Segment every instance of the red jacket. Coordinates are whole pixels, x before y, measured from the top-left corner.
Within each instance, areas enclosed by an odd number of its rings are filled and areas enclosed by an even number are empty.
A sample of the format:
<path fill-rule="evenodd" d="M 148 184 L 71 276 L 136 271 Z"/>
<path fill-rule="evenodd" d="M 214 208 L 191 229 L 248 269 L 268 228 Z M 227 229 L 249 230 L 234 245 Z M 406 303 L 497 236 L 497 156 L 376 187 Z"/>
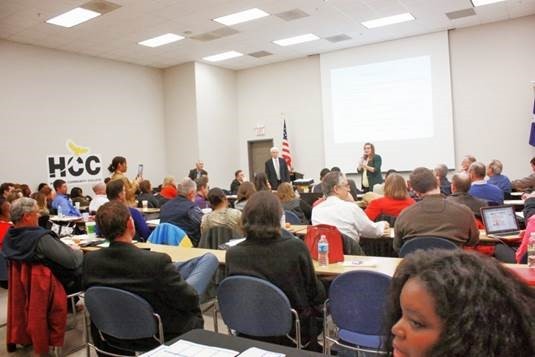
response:
<path fill-rule="evenodd" d="M 63 346 L 67 314 L 67 299 L 65 291 L 62 285 L 54 276 L 49 268 L 40 264 L 31 264 L 11 260 L 9 268 L 7 339 L 7 344 L 33 344 L 35 353 L 40 354 L 48 353 L 50 346 Z"/>
<path fill-rule="evenodd" d="M 395 217 L 399 216 L 400 212 L 407 207 L 415 203 L 415 202 L 412 198 L 408 198 L 400 200 L 387 197 L 382 197 L 373 200 L 369 203 L 365 211 L 370 220 L 375 221 L 381 214 L 390 216 Z"/>

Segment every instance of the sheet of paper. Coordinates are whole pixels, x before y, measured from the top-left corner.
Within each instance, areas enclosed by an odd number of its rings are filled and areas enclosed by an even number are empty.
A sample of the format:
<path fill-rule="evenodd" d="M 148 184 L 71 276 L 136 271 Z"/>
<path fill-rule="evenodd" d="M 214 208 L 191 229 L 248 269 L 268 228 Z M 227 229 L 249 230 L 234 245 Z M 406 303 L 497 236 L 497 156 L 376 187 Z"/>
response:
<path fill-rule="evenodd" d="M 195 343 L 184 340 L 180 340 L 169 346 L 161 346 L 142 355 L 142 357 L 191 357 L 195 356 L 204 357 L 232 357 L 237 356 L 239 352 L 227 349 L 219 348 Z"/>
<path fill-rule="evenodd" d="M 357 260 L 359 259 L 355 260 L 345 260 L 342 264 L 343 266 L 360 267 L 376 267 L 377 265 L 377 261 L 371 259 L 361 260 Z"/>
<path fill-rule="evenodd" d="M 241 357 L 283 357 L 286 355 L 281 353 L 268 351 L 256 347 L 252 347 L 238 355 Z"/>
<path fill-rule="evenodd" d="M 244 241 L 247 238 L 242 238 L 238 239 L 234 239 L 230 240 L 224 244 L 230 247 L 234 246 Z"/>

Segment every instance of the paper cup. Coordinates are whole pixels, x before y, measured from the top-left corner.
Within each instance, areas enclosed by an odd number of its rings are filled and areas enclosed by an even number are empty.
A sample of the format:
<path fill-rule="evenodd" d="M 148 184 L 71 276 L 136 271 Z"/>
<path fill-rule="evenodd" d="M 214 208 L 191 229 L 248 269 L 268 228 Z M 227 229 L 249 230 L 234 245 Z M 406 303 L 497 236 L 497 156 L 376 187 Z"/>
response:
<path fill-rule="evenodd" d="M 148 201 L 146 200 L 142 200 L 142 207 L 145 209 L 149 208 L 148 207 Z"/>
<path fill-rule="evenodd" d="M 96 223 L 94 222 L 86 222 L 85 224 L 86 228 L 86 232 L 88 236 L 88 238 L 95 238 L 96 236 Z"/>

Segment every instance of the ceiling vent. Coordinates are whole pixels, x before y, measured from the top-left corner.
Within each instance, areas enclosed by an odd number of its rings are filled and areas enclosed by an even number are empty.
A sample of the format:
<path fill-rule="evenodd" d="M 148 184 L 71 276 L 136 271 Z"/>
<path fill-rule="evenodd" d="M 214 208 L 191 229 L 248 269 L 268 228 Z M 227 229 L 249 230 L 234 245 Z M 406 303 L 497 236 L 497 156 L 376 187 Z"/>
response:
<path fill-rule="evenodd" d="M 295 9 L 276 14 L 273 15 L 276 16 L 285 21 L 291 21 L 310 16 L 310 15 L 303 11 L 299 9 Z"/>
<path fill-rule="evenodd" d="M 256 52 L 250 53 L 247 55 L 257 58 L 259 58 L 273 55 L 272 53 L 265 51 L 258 51 Z"/>
<path fill-rule="evenodd" d="M 107 1 L 103 0 L 94 0 L 86 3 L 80 6 L 82 8 L 100 13 L 101 14 L 105 14 L 117 9 L 121 7 L 120 5 Z"/>
<path fill-rule="evenodd" d="M 203 42 L 206 42 L 214 40 L 233 35 L 239 33 L 239 31 L 229 27 L 223 27 L 213 31 L 204 33 L 198 35 L 192 36 L 189 38 Z"/>
<path fill-rule="evenodd" d="M 353 38 L 345 34 L 338 34 L 340 35 L 336 35 L 324 38 L 330 42 L 335 43 L 345 41 Z"/>
<path fill-rule="evenodd" d="M 451 20 L 453 20 L 466 17 L 475 15 L 476 14 L 473 8 L 468 8 L 466 9 L 460 10 L 447 13 L 446 14 L 447 17 Z"/>

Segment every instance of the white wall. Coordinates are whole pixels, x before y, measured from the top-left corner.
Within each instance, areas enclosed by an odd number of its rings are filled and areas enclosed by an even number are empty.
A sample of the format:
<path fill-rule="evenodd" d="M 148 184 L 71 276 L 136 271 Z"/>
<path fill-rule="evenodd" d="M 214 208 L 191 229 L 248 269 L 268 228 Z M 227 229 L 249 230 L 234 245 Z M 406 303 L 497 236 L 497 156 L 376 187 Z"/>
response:
<path fill-rule="evenodd" d="M 230 70 L 195 62 L 196 102 L 199 158 L 203 160 L 210 179 L 209 186 L 214 187 L 219 187 L 230 190 L 230 183 L 234 177 L 234 173 L 239 167 L 239 143 L 237 139 L 238 122 L 236 84 L 236 73 Z"/>
<path fill-rule="evenodd" d="M 189 169 L 193 168 L 199 156 L 198 143 L 198 134 L 196 99 L 195 72 L 194 74 L 195 67 L 194 63 L 188 63 L 177 66 L 164 70 L 164 77 L 165 115 L 165 134 L 162 141 L 154 144 L 165 148 L 167 154 L 166 171 L 166 175 L 173 175 L 179 183 L 183 178 L 187 176 Z M 164 178 L 161 176 L 160 181 Z"/>
<path fill-rule="evenodd" d="M 492 159 L 500 159 L 504 165 L 504 174 L 512 178 L 522 177 L 530 172 L 529 160 L 535 155 L 535 149 L 528 144 L 530 124 L 533 119 L 531 114 L 534 98 L 534 84 L 529 83 L 535 80 L 535 15 L 514 20 L 450 31 L 451 74 L 452 79 L 454 114 L 454 130 L 457 162 L 459 163 L 465 154 L 472 154 L 487 164 Z"/>
<path fill-rule="evenodd" d="M 268 65 L 237 72 L 237 79 L 239 131 L 238 137 L 241 168 L 248 172 L 247 140 L 252 140 L 273 138 L 276 146 L 281 146 L 283 122 L 281 112 L 286 119 L 288 136 L 294 161 L 293 165 L 296 171 L 304 173 L 306 177 L 317 177 L 324 164 L 323 135 L 319 56 L 312 56 L 305 58 Z M 254 130 L 258 123 L 265 125 L 265 137 L 257 137 Z"/>
<path fill-rule="evenodd" d="M 36 47 L 0 41 L 0 121 L 2 129 L 0 164 L 1 170 L 0 181 L 28 183 L 34 190 L 38 183 L 47 181 L 47 168 L 46 155 L 51 154 L 69 155 L 65 145 L 67 139 L 72 139 L 75 143 L 91 147 L 91 153 L 101 153 L 105 169 L 116 154 L 127 157 L 130 167 L 129 176 L 135 176 L 137 163 L 145 163 L 145 177 L 159 181 L 163 174 L 166 152 L 161 144 L 164 128 L 162 74 L 160 70 Z M 83 185 L 84 193 L 90 193 L 90 189 Z"/>

